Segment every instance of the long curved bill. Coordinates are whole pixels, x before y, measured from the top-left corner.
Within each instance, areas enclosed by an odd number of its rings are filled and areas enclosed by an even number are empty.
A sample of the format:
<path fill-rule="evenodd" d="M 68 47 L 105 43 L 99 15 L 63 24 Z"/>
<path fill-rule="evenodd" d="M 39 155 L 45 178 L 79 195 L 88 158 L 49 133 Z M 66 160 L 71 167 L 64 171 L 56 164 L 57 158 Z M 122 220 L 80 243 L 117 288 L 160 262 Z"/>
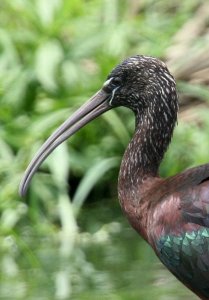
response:
<path fill-rule="evenodd" d="M 95 118 L 111 108 L 109 102 L 111 95 L 107 93 L 101 89 L 82 106 L 70 117 L 48 138 L 36 154 L 30 163 L 25 172 L 19 187 L 19 193 L 22 197 L 26 194 L 29 184 L 34 174 L 42 163 L 55 148 L 76 132 L 85 125 Z"/>

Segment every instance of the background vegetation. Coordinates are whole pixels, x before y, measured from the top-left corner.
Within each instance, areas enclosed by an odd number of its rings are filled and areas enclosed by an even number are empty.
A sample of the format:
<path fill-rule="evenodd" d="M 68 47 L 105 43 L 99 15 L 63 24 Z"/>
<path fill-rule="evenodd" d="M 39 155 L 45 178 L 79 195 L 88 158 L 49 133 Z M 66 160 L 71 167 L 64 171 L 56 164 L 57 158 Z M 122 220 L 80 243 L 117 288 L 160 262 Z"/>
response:
<path fill-rule="evenodd" d="M 177 80 L 180 99 L 179 123 L 176 129 L 173 142 L 163 162 L 161 169 L 162 176 L 169 176 L 185 168 L 202 163 L 208 162 L 209 134 L 208 102 L 209 98 L 209 38 L 208 31 L 209 6 L 207 1 L 186 0 L 162 1 L 146 0 L 142 1 L 130 0 L 15 0 L 0 2 L 0 211 L 0 299 L 134 299 L 197 299 L 169 274 L 157 260 L 150 249 L 132 230 L 122 216 L 117 200 L 117 176 L 121 157 L 133 131 L 134 121 L 131 112 L 121 109 L 109 112 L 89 125 L 56 150 L 44 164 L 40 171 L 34 178 L 27 196 L 22 200 L 18 195 L 18 186 L 24 170 L 35 152 L 52 131 L 83 102 L 100 88 L 112 68 L 125 57 L 136 54 L 145 54 L 159 57 L 165 60 Z"/>

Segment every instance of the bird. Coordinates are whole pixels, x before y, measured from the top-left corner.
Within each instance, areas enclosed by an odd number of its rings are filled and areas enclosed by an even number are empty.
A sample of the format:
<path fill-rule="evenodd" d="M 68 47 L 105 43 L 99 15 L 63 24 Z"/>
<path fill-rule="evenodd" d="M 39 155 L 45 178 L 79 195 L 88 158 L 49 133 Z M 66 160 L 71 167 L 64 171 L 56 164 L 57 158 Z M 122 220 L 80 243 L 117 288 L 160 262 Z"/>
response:
<path fill-rule="evenodd" d="M 121 207 L 130 224 L 153 249 L 155 253 L 160 260 L 174 276 L 201 299 L 209 299 L 209 163 L 188 169 L 172 177 L 162 178 L 159 174 L 160 164 L 171 141 L 177 121 L 179 103 L 175 80 L 169 71 L 165 63 L 159 59 L 151 56 L 135 55 L 127 58 L 116 66 L 110 73 L 99 91 L 97 92 L 57 129 L 46 141 L 34 157 L 25 172 L 20 185 L 19 192 L 21 196 L 25 195 L 31 180 L 34 174 L 45 159 L 55 148 L 85 125 L 108 110 L 121 106 L 131 109 L 135 116 L 135 131 L 125 151 L 120 168 L 118 182 L 118 196 Z"/>

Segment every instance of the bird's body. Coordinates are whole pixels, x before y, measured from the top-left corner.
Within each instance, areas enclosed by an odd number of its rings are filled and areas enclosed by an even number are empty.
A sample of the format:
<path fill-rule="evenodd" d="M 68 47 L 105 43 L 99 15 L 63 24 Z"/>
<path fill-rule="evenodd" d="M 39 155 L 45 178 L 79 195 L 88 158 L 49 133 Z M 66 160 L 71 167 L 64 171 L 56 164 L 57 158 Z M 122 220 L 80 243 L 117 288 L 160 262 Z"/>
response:
<path fill-rule="evenodd" d="M 85 105 L 69 119 L 47 140 L 29 166 L 21 185 L 20 193 L 24 194 L 31 177 L 43 160 L 63 141 L 91 120 L 106 111 L 114 107 L 123 106 L 130 108 L 135 113 L 136 123 L 135 133 L 125 152 L 121 165 L 118 184 L 119 200 L 122 208 L 133 228 L 150 244 L 161 261 L 175 276 L 202 299 L 209 299 L 209 164 L 190 169 L 180 174 L 166 179 L 160 178 L 159 173 L 159 167 L 164 154 L 170 142 L 177 118 L 178 104 L 175 82 L 164 63 L 155 58 L 138 55 L 127 59 L 115 68 L 108 77 L 101 90 Z"/>
<path fill-rule="evenodd" d="M 209 229 L 208 225 L 209 203 L 209 182 L 207 179 L 209 176 L 209 164 L 191 169 L 171 178 L 166 179 L 162 179 L 158 177 L 149 177 L 138 187 L 139 193 L 136 189 L 136 194 L 135 201 L 127 200 L 125 195 L 121 196 L 120 201 L 123 210 L 133 228 L 150 244 L 161 261 L 176 277 L 203 299 L 209 299 Z"/>

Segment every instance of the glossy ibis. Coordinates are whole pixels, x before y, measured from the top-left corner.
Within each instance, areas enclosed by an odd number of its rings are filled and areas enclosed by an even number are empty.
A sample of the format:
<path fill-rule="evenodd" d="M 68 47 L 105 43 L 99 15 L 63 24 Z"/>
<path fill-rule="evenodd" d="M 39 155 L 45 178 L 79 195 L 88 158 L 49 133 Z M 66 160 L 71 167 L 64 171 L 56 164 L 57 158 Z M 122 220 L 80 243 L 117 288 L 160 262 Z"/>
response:
<path fill-rule="evenodd" d="M 101 89 L 85 104 L 79 109 L 54 132 L 43 145 L 29 165 L 20 186 L 20 195 L 24 195 L 34 173 L 46 157 L 61 143 L 93 119 L 105 112 L 115 107 L 124 106 L 134 111 L 136 123 L 135 133 L 126 150 L 122 161 L 119 176 L 118 190 L 120 204 L 130 223 L 137 232 L 150 244 L 161 261 L 175 276 L 202 299 L 209 299 L 209 164 L 190 169 L 180 174 L 166 179 L 159 176 L 159 165 L 170 142 L 177 118 L 178 104 L 175 81 L 164 63 L 156 58 L 140 55 L 136 55 L 125 60 L 113 69 Z"/>

